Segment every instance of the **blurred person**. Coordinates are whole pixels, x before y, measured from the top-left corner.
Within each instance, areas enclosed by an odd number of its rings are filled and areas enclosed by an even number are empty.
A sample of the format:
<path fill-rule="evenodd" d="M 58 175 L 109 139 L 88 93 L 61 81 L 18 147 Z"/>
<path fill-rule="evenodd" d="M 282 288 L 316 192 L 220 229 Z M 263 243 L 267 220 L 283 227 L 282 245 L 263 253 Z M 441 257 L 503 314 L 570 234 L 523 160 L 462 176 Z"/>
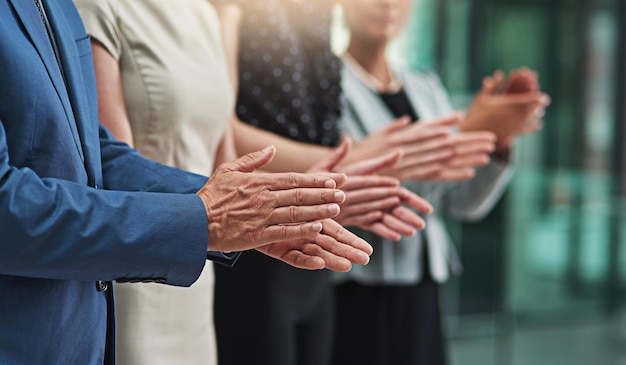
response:
<path fill-rule="evenodd" d="M 509 84 L 503 86 L 503 75 L 499 72 L 485 79 L 483 87 L 458 126 L 459 132 L 491 131 L 497 138 L 491 161 L 479 169 L 470 181 L 453 183 L 401 177 L 406 187 L 433 202 L 436 213 L 426 218 L 426 229 L 414 237 L 402 237 L 398 243 L 358 229 L 352 231 L 374 244 L 374 251 L 370 264 L 346 274 L 338 274 L 335 290 L 336 306 L 336 323 L 333 364 L 389 365 L 418 364 L 438 365 L 446 363 L 445 345 L 437 288 L 453 274 L 461 272 L 461 266 L 441 217 L 444 213 L 459 219 L 478 220 L 485 216 L 499 199 L 511 175 L 510 149 L 517 136 L 539 130 L 541 116 L 550 99 L 538 90 L 537 76 L 531 70 L 521 69 L 512 73 Z M 387 46 L 403 29 L 411 13 L 412 0 L 339 0 L 350 36 L 347 52 L 341 57 L 344 64 L 342 86 L 346 103 L 341 125 L 356 142 L 394 124 L 402 117 L 417 124 L 428 123 L 429 119 L 444 116 L 453 112 L 447 93 L 436 75 L 429 72 L 407 72 L 393 69 L 386 56 Z M 483 159 L 481 154 L 467 157 Z M 470 145 L 456 148 L 478 148 Z"/>
<path fill-rule="evenodd" d="M 348 270 L 351 262 L 366 264 L 371 248 L 365 242 L 338 228 L 323 232 L 327 219 L 338 214 L 337 204 L 344 200 L 344 194 L 336 188 L 345 182 L 344 175 L 266 174 L 253 172 L 269 162 L 275 154 L 275 148 L 270 147 L 221 166 L 210 178 L 163 165 L 144 158 L 126 144 L 115 141 L 109 132 L 98 124 L 96 87 L 90 43 L 78 13 L 70 0 L 34 1 L 0 0 L 0 207 L 1 248 L 0 263 L 0 364 L 113 364 L 115 347 L 112 281 L 127 282 L 154 282 L 178 286 L 189 286 L 197 279 L 207 259 L 233 265 L 238 256 L 237 251 L 256 249 L 300 268 Z"/>
<path fill-rule="evenodd" d="M 204 0 L 186 0 L 168 3 L 148 0 L 75 0 L 92 40 L 98 92 L 100 119 L 116 138 L 136 148 L 143 156 L 193 172 L 211 171 L 215 165 L 236 158 L 232 132 L 228 125 L 234 106 L 234 94 L 228 78 L 228 70 L 217 13 L 211 3 Z M 213 306 L 213 274 L 211 265 L 206 265 L 199 279 L 191 288 L 175 288 L 152 284 L 116 283 L 117 355 L 119 364 L 215 364 L 216 351 L 212 313 L 206 309 Z M 419 210 L 428 211 L 430 207 L 427 203 L 399 186 L 394 178 L 372 176 L 379 169 L 392 166 L 399 157 L 398 153 L 391 152 L 380 158 L 346 166 L 342 172 L 350 172 L 351 178 L 343 187 L 349 195 L 337 220 L 341 222 L 354 222 L 382 215 L 376 210 L 394 208 L 399 211 L 397 223 L 410 233 L 423 226 L 423 221 L 412 212 L 398 208 L 401 200 Z M 315 171 L 329 171 L 348 151 L 346 144 L 313 167 Z M 377 226 L 399 235 L 394 228 L 381 223 Z M 325 223 L 325 229 L 340 229 L 335 223 Z M 351 208 L 349 201 L 356 201 L 357 205 Z"/>
<path fill-rule="evenodd" d="M 310 2 L 283 0 L 237 2 L 225 0 L 219 6 L 229 60 L 235 65 L 231 69 L 233 78 L 237 79 L 237 118 L 233 121 L 234 139 L 239 153 L 244 153 L 260 144 L 272 141 L 281 151 L 267 169 L 274 171 L 306 171 L 343 139 L 338 123 L 340 115 L 340 63 L 330 50 L 329 35 L 331 1 Z M 215 313 L 219 363 L 223 365 L 248 363 L 263 364 L 325 364 L 329 363 L 332 341 L 333 311 L 332 288 L 327 272 L 306 272 L 271 263 L 258 255 L 251 254 L 240 258 L 249 269 L 222 270 L 216 266 Z M 476 165 L 476 156 L 485 158 L 492 149 L 495 138 L 489 131 L 465 135 L 466 140 L 458 143 L 474 148 L 472 159 L 464 151 L 456 152 L 452 146 L 457 138 L 451 135 L 452 127 L 459 123 L 463 116 L 451 115 L 426 124 L 414 125 L 403 123 L 380 132 L 348 153 L 344 162 L 356 162 L 398 149 L 404 153 L 399 163 L 382 172 L 406 177 L 443 178 L 458 180 L 470 178 Z M 403 224 L 393 217 L 397 207 L 389 214 L 356 224 L 391 240 L 398 240 L 402 235 L 389 229 Z M 233 315 L 245 307 L 254 309 L 246 315 Z M 410 225 L 397 231 L 414 235 Z M 246 293 L 232 291 L 231 286 L 245 289 Z M 239 349 L 240 344 L 245 344 L 246 352 Z M 308 145 L 294 144 L 294 140 Z"/>

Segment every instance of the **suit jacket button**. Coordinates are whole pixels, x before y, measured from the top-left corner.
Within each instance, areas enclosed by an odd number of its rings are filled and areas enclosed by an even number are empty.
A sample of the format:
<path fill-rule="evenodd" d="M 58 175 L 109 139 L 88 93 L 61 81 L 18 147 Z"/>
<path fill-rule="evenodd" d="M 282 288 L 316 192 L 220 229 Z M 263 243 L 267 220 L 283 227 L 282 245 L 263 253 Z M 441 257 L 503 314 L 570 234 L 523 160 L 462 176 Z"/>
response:
<path fill-rule="evenodd" d="M 102 292 L 104 292 L 108 290 L 109 286 L 107 282 L 103 281 L 97 281 L 96 283 L 96 287 L 97 291 Z"/>

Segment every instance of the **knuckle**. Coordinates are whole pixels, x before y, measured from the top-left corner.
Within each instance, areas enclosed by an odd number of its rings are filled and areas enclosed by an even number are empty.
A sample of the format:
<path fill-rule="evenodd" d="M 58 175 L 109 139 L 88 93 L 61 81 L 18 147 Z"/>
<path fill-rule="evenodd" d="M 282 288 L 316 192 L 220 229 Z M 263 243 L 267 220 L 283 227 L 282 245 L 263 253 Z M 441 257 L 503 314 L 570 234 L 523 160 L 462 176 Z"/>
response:
<path fill-rule="evenodd" d="M 304 193 L 302 190 L 295 190 L 294 193 L 294 198 L 295 204 L 300 205 L 304 205 L 305 200 Z"/>
<path fill-rule="evenodd" d="M 299 212 L 297 207 L 295 206 L 290 206 L 289 209 L 289 218 L 290 222 L 295 223 L 293 222 L 298 222 L 299 216 Z"/>
<path fill-rule="evenodd" d="M 264 194 L 255 194 L 250 197 L 250 203 L 252 207 L 256 208 L 260 208 L 264 207 L 269 203 L 270 199 Z"/>
<path fill-rule="evenodd" d="M 280 239 L 281 241 L 285 241 L 289 239 L 289 227 L 287 226 L 281 226 L 280 233 L 279 231 Z"/>
<path fill-rule="evenodd" d="M 298 181 L 298 179 L 295 174 L 289 174 L 288 177 L 288 181 L 290 187 L 295 188 L 299 186 Z"/>

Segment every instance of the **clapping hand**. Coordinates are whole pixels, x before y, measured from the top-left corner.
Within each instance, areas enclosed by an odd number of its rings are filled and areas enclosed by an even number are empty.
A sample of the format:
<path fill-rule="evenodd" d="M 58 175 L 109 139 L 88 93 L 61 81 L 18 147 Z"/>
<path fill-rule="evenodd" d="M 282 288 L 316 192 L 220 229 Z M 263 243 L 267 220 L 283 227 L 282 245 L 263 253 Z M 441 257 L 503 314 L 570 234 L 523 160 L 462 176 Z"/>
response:
<path fill-rule="evenodd" d="M 390 149 L 396 149 L 402 151 L 402 159 L 391 167 L 379 172 L 383 175 L 392 176 L 402 181 L 458 181 L 470 179 L 475 175 L 475 168 L 485 165 L 489 162 L 489 154 L 494 151 L 496 138 L 494 134 L 488 131 L 454 132 L 453 128 L 458 126 L 465 118 L 464 113 L 456 112 L 448 116 L 431 120 L 422 120 L 417 123 L 410 124 L 410 118 L 401 118 L 392 122 L 384 128 L 371 134 L 360 143 L 359 147 L 379 156 Z M 356 155 L 364 155 L 360 151 Z"/>
<path fill-rule="evenodd" d="M 497 140 L 497 146 L 499 150 L 508 149 L 515 137 L 536 132 L 542 127 L 542 118 L 545 112 L 545 108 L 550 104 L 550 96 L 540 91 L 537 74 L 529 69 L 523 68 L 511 72 L 505 83 L 503 72 L 498 71 L 483 80 L 483 86 L 471 105 L 466 118 L 460 125 L 461 131 L 490 131 L 496 134 Z"/>
<path fill-rule="evenodd" d="M 312 269 L 328 268 L 332 270 L 347 271 L 351 263 L 364 264 L 368 262 L 372 249 L 370 245 L 341 227 L 325 221 L 338 215 L 340 211 L 339 205 L 345 200 L 345 193 L 335 188 L 345 183 L 346 175 L 329 173 L 322 175 L 287 173 L 271 174 L 253 172 L 271 161 L 276 152 L 274 146 L 252 153 L 218 167 L 213 175 L 197 194 L 204 203 L 209 224 L 208 250 L 228 252 L 255 249 L 299 268 Z"/>
<path fill-rule="evenodd" d="M 346 200 L 343 204 L 339 216 L 335 217 L 335 220 L 345 226 L 356 226 L 373 232 L 385 238 L 396 241 L 403 235 L 409 236 L 414 235 L 416 229 L 423 229 L 425 225 L 424 219 L 405 206 L 411 207 L 423 213 L 428 213 L 432 212 L 432 206 L 420 197 L 399 185 L 399 181 L 392 177 L 375 175 L 381 171 L 392 167 L 399 161 L 402 156 L 400 151 L 393 151 L 379 157 L 369 159 L 338 167 L 349 151 L 351 142 L 348 138 L 333 154 L 313 167 L 310 171 L 315 172 L 333 171 L 337 169 L 348 175 L 348 180 L 342 188 L 346 194 Z"/>

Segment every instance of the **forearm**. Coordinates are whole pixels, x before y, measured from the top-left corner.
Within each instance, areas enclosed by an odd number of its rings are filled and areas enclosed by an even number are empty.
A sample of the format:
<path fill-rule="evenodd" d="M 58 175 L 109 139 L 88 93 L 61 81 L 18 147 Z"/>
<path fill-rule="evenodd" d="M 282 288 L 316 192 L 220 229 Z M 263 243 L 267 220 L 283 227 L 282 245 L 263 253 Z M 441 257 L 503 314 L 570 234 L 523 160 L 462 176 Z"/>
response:
<path fill-rule="evenodd" d="M 96 83 L 98 95 L 98 116 L 100 121 L 112 134 L 118 140 L 124 142 L 130 146 L 134 147 L 133 135 L 128 114 L 126 108 L 123 92 L 121 73 L 117 60 L 109 53 L 101 43 L 94 39 L 91 41 L 93 53 L 95 74 L 97 83 Z"/>
<path fill-rule="evenodd" d="M 269 145 L 274 145 L 277 150 L 276 158 L 269 164 L 263 169 L 272 172 L 305 172 L 312 166 L 326 157 L 332 152 L 331 148 L 325 147 L 293 141 L 275 134 L 249 125 L 237 120 L 232 123 L 236 150 L 239 156 L 262 149 Z"/>
<path fill-rule="evenodd" d="M 490 164 L 477 170 L 477 174 L 475 178 L 466 182 L 460 183 L 451 191 L 447 197 L 447 211 L 452 215 L 458 218 L 472 221 L 479 220 L 486 216 L 503 194 L 513 172 L 513 167 L 509 164 L 494 159 Z"/>
<path fill-rule="evenodd" d="M 12 168 L 4 164 L 0 174 L 0 201 L 2 205 L 2 218 L 0 222 L 3 237 L 0 243 L 3 253 L 0 257 L 0 272 L 8 275 L 66 280 L 114 280 L 120 278 L 158 279 L 170 284 L 188 286 L 195 281 L 204 264 L 208 240 L 206 215 L 201 200 L 193 194 L 130 193 L 89 188 L 83 185 L 56 179 L 41 179 L 31 171 Z"/>
<path fill-rule="evenodd" d="M 208 178 L 205 176 L 193 174 L 176 168 L 166 166 L 140 156 L 138 152 L 125 144 L 114 139 L 107 130 L 101 127 L 100 132 L 100 140 L 103 181 L 97 183 L 100 187 L 109 190 L 132 191 L 142 191 L 176 193 L 194 193 L 201 188 Z"/>
<path fill-rule="evenodd" d="M 235 147 L 235 143 L 233 134 L 233 121 L 231 120 L 223 135 L 219 145 L 217 151 L 213 168 L 216 169 L 220 165 L 227 162 L 232 161 L 238 158 L 237 152 Z"/>

